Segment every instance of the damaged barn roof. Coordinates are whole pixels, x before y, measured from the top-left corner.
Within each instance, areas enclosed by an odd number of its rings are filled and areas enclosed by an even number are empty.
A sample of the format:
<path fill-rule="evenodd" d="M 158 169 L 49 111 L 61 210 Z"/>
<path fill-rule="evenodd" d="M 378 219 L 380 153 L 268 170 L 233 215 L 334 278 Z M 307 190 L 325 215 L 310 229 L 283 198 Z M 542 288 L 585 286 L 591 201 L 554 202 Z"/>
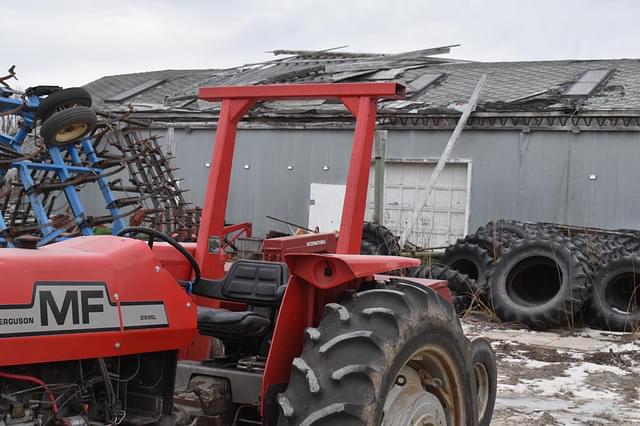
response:
<path fill-rule="evenodd" d="M 394 54 L 379 54 L 326 51 L 308 51 L 276 50 L 274 60 L 225 69 L 185 70 L 169 70 L 110 76 L 104 77 L 85 86 L 91 93 L 98 108 L 112 111 L 126 110 L 132 107 L 137 111 L 179 114 L 216 113 L 220 104 L 204 102 L 196 99 L 197 88 L 207 86 L 248 85 L 279 83 L 300 83 L 368 81 L 395 81 L 407 85 L 407 100 L 380 102 L 381 114 L 413 114 L 417 116 L 444 114 L 459 114 L 460 108 L 467 101 L 481 75 L 486 74 L 488 78 L 481 94 L 477 112 L 555 112 L 640 111 L 640 59 L 602 60 L 579 60 L 515 62 L 473 62 L 434 57 L 435 54 L 449 53 L 450 46 Z M 314 112 L 337 113 L 343 107 L 329 101 L 265 103 L 261 105 L 262 110 L 280 114 Z"/>

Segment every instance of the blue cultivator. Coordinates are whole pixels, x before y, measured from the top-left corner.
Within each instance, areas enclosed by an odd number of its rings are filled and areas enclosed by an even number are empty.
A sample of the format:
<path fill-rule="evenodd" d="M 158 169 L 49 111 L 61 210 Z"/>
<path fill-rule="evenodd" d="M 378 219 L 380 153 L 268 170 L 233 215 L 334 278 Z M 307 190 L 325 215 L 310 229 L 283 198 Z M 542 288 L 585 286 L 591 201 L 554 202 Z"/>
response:
<path fill-rule="evenodd" d="M 11 89 L 5 81 L 15 76 L 12 67 L 7 76 L 0 78 L 0 114 L 5 125 L 0 134 L 0 179 L 4 184 L 2 196 L 4 200 L 0 217 L 0 245 L 9 247 L 31 245 L 41 246 L 74 235 L 91 235 L 95 226 L 109 224 L 114 235 L 126 226 L 120 208 L 119 200 L 115 200 L 103 169 L 99 167 L 100 159 L 96 153 L 90 137 L 97 123 L 96 113 L 91 109 L 91 96 L 82 88 L 64 89 L 54 86 L 41 86 L 30 88 L 23 92 Z M 97 182 L 109 214 L 104 217 L 90 217 L 83 206 L 77 187 L 88 182 Z M 68 214 L 52 217 L 52 213 L 62 206 L 67 207 Z M 18 183 L 12 183 L 5 179 L 13 168 Z M 57 201 L 55 194 L 63 192 L 67 204 Z M 32 134 L 40 122 L 40 139 Z M 29 144 L 31 149 L 25 149 Z"/>

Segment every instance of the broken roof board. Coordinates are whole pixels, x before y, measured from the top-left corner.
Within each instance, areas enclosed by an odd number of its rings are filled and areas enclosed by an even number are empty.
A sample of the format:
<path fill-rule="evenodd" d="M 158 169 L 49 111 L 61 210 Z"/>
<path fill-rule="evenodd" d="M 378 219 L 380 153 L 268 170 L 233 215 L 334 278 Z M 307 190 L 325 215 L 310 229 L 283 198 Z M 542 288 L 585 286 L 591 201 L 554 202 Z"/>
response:
<path fill-rule="evenodd" d="M 392 80 L 396 78 L 405 71 L 405 68 L 393 68 L 391 69 L 378 71 L 367 77 L 368 80 Z"/>
<path fill-rule="evenodd" d="M 158 80 L 152 79 L 131 88 L 109 98 L 104 101 L 109 102 L 121 102 L 160 84 L 166 80 Z"/>
<path fill-rule="evenodd" d="M 480 100 L 490 104 L 536 99 L 548 103 L 541 110 L 540 103 L 521 103 L 522 111 L 555 111 L 573 107 L 570 100 L 579 97 L 585 98 L 580 105 L 582 111 L 640 110 L 640 59 L 509 62 L 464 62 L 451 60 L 447 63 L 436 63 L 435 58 L 412 57 L 408 55 L 390 55 L 383 57 L 340 58 L 324 54 L 316 61 L 303 56 L 225 69 L 181 70 L 166 70 L 104 77 L 85 86 L 93 96 L 96 107 L 109 110 L 126 109 L 131 100 L 114 101 L 128 90 L 151 80 L 160 80 L 162 83 L 134 95 L 136 103 L 161 104 L 171 107 L 203 111 L 201 102 L 188 102 L 188 94 L 196 98 L 198 87 L 261 84 L 276 78 L 278 82 L 301 83 L 340 81 L 365 81 L 373 74 L 383 71 L 404 68 L 404 72 L 395 79 L 411 85 L 408 89 L 411 100 L 420 102 L 425 106 L 419 111 L 446 111 L 453 101 L 469 98 L 481 73 L 489 77 Z M 596 82 L 601 82 L 587 95 L 571 95 L 580 89 L 577 93 L 585 93 L 582 83 L 571 90 L 567 88 L 579 81 L 581 76 L 584 82 L 593 80 L 586 89 Z M 603 78 L 588 71 L 615 70 Z M 328 107 L 324 105 L 318 108 L 323 110 Z M 439 80 L 433 76 L 443 75 Z"/>
<path fill-rule="evenodd" d="M 407 94 L 412 94 L 423 90 L 432 84 L 438 81 L 445 76 L 443 73 L 428 73 L 420 76 L 407 84 Z"/>

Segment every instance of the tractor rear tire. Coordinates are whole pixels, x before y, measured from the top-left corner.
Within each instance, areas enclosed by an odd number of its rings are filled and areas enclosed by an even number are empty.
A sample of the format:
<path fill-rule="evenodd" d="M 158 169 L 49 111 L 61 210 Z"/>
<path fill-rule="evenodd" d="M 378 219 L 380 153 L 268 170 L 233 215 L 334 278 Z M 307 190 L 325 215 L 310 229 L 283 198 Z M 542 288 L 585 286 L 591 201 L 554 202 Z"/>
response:
<path fill-rule="evenodd" d="M 40 134 L 43 138 L 46 145 L 55 147 L 67 145 L 78 141 L 91 133 L 95 127 L 97 122 L 97 118 L 95 112 L 89 108 L 84 106 L 77 106 L 66 109 L 57 112 L 44 122 L 40 129 Z"/>
<path fill-rule="evenodd" d="M 42 123 L 55 113 L 61 110 L 76 106 L 81 106 L 90 107 L 92 104 L 92 99 L 88 91 L 80 87 L 69 88 L 58 91 L 51 94 L 41 101 L 37 110 L 37 116 L 41 119 Z"/>
<path fill-rule="evenodd" d="M 374 289 L 355 293 L 347 302 L 328 304 L 324 315 L 317 328 L 308 328 L 305 332 L 305 340 L 302 354 L 293 360 L 293 368 L 287 390 L 278 396 L 280 411 L 278 425 L 324 426 L 331 425 L 407 425 L 423 416 L 435 424 L 476 425 L 476 404 L 470 342 L 466 338 L 451 306 L 431 289 L 396 280 L 384 289 Z M 450 404 L 442 404 L 443 399 L 449 399 Z"/>
<path fill-rule="evenodd" d="M 545 329 L 561 326 L 572 326 L 579 315 L 588 297 L 591 286 L 591 270 L 583 253 L 578 250 L 568 239 L 557 236 L 547 236 L 539 238 L 520 240 L 504 252 L 503 256 L 496 262 L 490 280 L 490 301 L 498 317 L 504 321 L 524 323 L 534 329 Z"/>
<path fill-rule="evenodd" d="M 591 319 L 595 321 L 597 325 L 606 330 L 617 331 L 636 331 L 640 325 L 640 258 L 633 256 L 628 256 L 610 262 L 600 269 L 595 276 L 589 311 Z"/>
<path fill-rule="evenodd" d="M 472 341 L 472 359 L 475 376 L 478 414 L 478 426 L 489 426 L 492 418 L 497 392 L 497 371 L 495 355 L 489 342 L 483 338 L 477 338 Z"/>

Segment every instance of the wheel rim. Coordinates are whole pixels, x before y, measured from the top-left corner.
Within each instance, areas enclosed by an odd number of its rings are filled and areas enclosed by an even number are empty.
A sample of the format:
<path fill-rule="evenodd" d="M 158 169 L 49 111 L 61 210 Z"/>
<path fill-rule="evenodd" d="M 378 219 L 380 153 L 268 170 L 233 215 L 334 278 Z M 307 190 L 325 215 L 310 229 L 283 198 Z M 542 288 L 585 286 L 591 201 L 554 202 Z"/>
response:
<path fill-rule="evenodd" d="M 480 363 L 474 363 L 474 370 L 476 382 L 476 389 L 478 404 L 478 420 L 483 419 L 486 414 L 488 406 L 490 389 L 490 381 L 489 374 L 484 364 Z"/>
<path fill-rule="evenodd" d="M 389 393 L 385 401 L 385 406 L 384 410 L 385 414 L 383 426 L 399 425 L 442 426 L 446 425 L 446 417 L 443 406 L 435 395 L 426 391 L 422 385 L 419 374 L 413 368 L 404 366 L 396 378 L 396 382 Z"/>
<path fill-rule="evenodd" d="M 469 414 L 465 413 L 464 386 L 463 377 L 451 356 L 441 347 L 434 345 L 428 345 L 415 353 L 396 376 L 394 384 L 385 399 L 383 425 L 415 425 L 430 426 L 461 425 L 466 423 Z"/>
<path fill-rule="evenodd" d="M 81 123 L 75 123 L 68 126 L 56 133 L 55 137 L 56 141 L 61 143 L 70 142 L 79 138 L 84 135 L 88 128 L 87 124 Z"/>

